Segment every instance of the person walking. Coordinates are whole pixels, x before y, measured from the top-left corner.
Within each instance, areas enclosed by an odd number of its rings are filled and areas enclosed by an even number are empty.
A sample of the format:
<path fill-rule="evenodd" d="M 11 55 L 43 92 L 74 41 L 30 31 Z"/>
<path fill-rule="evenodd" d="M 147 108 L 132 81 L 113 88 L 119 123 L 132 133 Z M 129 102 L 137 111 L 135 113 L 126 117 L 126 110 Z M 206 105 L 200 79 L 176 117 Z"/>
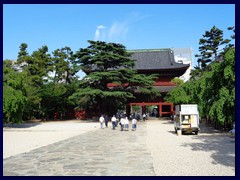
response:
<path fill-rule="evenodd" d="M 119 121 L 117 117 L 116 116 L 115 127 L 118 127 L 118 123 Z"/>
<path fill-rule="evenodd" d="M 120 112 L 117 112 L 116 115 L 116 120 L 117 118 L 115 125 L 117 128 L 119 121 L 120 123 L 121 115 L 120 117 Z"/>
<path fill-rule="evenodd" d="M 112 129 L 115 130 L 116 122 L 117 120 L 114 114 L 112 118 L 111 117 L 112 125 Z"/>
<path fill-rule="evenodd" d="M 127 116 L 125 119 L 125 124 L 124 122 L 125 127 L 125 131 L 128 131 L 129 127 L 129 121 Z"/>
<path fill-rule="evenodd" d="M 105 122 L 103 115 L 101 115 L 100 119 L 99 117 L 100 127 L 102 129 L 104 129 L 104 120 Z"/>
<path fill-rule="evenodd" d="M 108 115 L 105 115 L 104 120 L 105 118 L 105 127 L 108 128 L 108 122 L 109 120 Z"/>
<path fill-rule="evenodd" d="M 123 118 L 120 119 L 121 131 L 125 130 L 124 129 L 125 123 L 125 119 Z"/>
<path fill-rule="evenodd" d="M 141 113 L 137 112 L 136 117 L 137 121 L 140 121 L 140 114 Z"/>
<path fill-rule="evenodd" d="M 134 117 L 132 120 L 132 131 L 136 131 L 137 121 Z"/>
<path fill-rule="evenodd" d="M 146 114 L 144 112 L 143 117 L 143 121 L 147 120 L 146 119 Z"/>

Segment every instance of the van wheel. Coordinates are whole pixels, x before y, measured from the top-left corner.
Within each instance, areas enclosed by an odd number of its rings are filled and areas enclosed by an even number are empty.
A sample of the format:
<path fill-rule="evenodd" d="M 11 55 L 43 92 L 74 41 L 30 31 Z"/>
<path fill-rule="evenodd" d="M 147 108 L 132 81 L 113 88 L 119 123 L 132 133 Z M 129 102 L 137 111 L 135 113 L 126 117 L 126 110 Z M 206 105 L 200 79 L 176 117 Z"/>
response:
<path fill-rule="evenodd" d="M 195 135 L 198 135 L 198 131 L 195 131 Z"/>

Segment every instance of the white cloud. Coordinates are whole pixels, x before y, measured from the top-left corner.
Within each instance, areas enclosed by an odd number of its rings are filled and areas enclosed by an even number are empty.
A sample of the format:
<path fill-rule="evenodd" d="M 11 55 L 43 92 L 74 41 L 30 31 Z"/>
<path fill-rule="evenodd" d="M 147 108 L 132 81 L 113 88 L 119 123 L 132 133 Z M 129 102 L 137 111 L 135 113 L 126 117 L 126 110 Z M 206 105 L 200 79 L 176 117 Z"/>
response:
<path fill-rule="evenodd" d="M 98 25 L 100 26 L 97 26 L 97 28 L 95 32 L 95 39 L 94 37 L 95 41 L 97 40 L 101 40 L 100 39 L 104 38 L 104 32 L 102 32 L 102 29 L 105 29 L 106 27 L 102 25 Z"/>
<path fill-rule="evenodd" d="M 111 28 L 106 28 L 105 26 L 101 25 L 97 26 L 97 28 L 95 32 L 95 40 L 99 40 L 118 43 L 123 43 L 126 41 L 127 37 L 127 35 L 133 24 L 142 20 L 150 16 L 143 16 L 136 12 L 132 12 L 129 17 L 121 21 L 114 21 L 110 27 Z"/>
<path fill-rule="evenodd" d="M 107 28 L 105 26 L 101 25 L 97 26 L 98 29 L 102 29 Z"/>
<path fill-rule="evenodd" d="M 132 12 L 128 18 L 127 18 L 122 21 L 115 21 L 110 28 L 108 32 L 108 41 L 112 42 L 116 42 L 121 43 L 127 40 L 127 35 L 129 31 L 133 25 L 133 24 L 142 20 L 150 16 L 143 16 L 136 12 Z"/>
<path fill-rule="evenodd" d="M 111 27 L 108 33 L 108 39 L 109 41 L 113 41 L 114 43 L 114 41 L 119 42 L 125 39 L 128 31 L 129 29 L 129 24 L 125 21 L 121 22 L 114 22 Z"/>

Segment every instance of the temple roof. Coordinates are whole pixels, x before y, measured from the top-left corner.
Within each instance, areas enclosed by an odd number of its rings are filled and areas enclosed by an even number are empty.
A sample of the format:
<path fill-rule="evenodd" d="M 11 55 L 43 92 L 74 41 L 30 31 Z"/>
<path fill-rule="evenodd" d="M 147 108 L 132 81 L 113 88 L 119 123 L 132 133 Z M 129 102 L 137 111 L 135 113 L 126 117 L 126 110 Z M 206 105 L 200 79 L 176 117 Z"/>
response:
<path fill-rule="evenodd" d="M 137 71 L 146 70 L 153 70 L 151 71 L 158 70 L 171 70 L 184 69 L 186 70 L 189 66 L 189 64 L 184 64 L 175 62 L 174 55 L 174 51 L 169 48 L 165 48 L 167 49 L 157 49 L 137 50 L 131 50 L 127 51 L 133 53 L 131 57 L 132 59 L 136 60 L 135 65 L 135 69 L 139 70 Z"/>

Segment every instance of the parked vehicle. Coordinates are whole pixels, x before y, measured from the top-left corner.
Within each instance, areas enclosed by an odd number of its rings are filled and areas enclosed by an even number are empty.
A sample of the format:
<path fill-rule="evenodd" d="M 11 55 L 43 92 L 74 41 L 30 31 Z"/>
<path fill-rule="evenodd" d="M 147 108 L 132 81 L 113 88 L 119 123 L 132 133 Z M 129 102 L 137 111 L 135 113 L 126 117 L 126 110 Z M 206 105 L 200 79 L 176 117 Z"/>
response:
<path fill-rule="evenodd" d="M 176 133 L 179 131 L 181 131 L 181 133 L 188 132 L 186 133 L 190 133 L 194 132 L 197 136 L 200 130 L 199 125 L 199 115 L 198 108 L 197 104 L 183 104 L 181 105 L 176 105 L 175 107 L 175 111 L 174 128 Z"/>

